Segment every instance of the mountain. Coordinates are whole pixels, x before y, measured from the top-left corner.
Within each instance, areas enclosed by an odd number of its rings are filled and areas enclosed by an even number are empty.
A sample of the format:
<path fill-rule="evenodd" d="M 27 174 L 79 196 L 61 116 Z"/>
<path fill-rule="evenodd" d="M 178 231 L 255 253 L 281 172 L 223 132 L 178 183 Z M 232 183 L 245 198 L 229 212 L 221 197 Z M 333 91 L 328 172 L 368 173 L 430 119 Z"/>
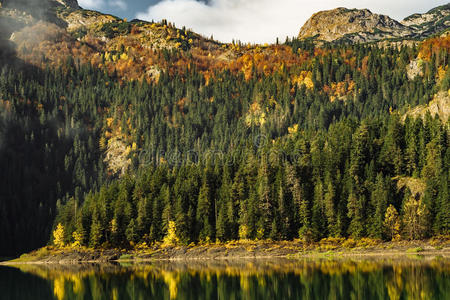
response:
<path fill-rule="evenodd" d="M 28 3 L 23 0 L 16 1 L 0 0 L 2 4 L 0 11 L 0 59 L 15 50 L 17 57 L 25 62 L 42 67 L 46 65 L 59 65 L 69 57 L 75 58 L 83 63 L 87 63 L 102 67 L 118 74 L 121 78 L 136 79 L 143 77 L 150 79 L 158 78 L 164 60 L 162 56 L 154 51 L 184 51 L 195 48 L 197 53 L 203 57 L 210 55 L 212 60 L 225 52 L 220 43 L 210 40 L 184 28 L 177 28 L 165 20 L 159 23 L 147 22 L 139 20 L 128 20 L 91 10 L 80 9 L 76 0 L 46 0 L 41 2 L 35 1 Z M 212 55 L 211 51 L 220 51 L 219 55 Z"/>
<path fill-rule="evenodd" d="M 437 7 L 423 14 L 414 14 L 405 18 L 401 23 L 406 26 L 410 27 L 416 34 L 424 36 L 428 36 L 433 34 L 444 30 L 450 28 L 450 3 L 445 5 Z"/>
<path fill-rule="evenodd" d="M 57 16 L 57 12 L 63 10 L 76 10 L 80 8 L 78 4 L 77 0 L 0 0 L 0 18 L 6 22 L 6 28 L 15 31 L 19 28 L 29 25 L 34 22 L 43 21 L 53 23 L 61 27 L 65 27 L 65 22 Z"/>
<path fill-rule="evenodd" d="M 450 4 L 435 8 L 424 14 L 415 14 L 406 18 L 401 22 L 396 21 L 388 16 L 376 14 L 367 9 L 349 9 L 340 7 L 332 10 L 322 11 L 315 14 L 304 24 L 299 33 L 298 39 L 310 39 L 331 42 L 351 42 L 355 43 L 370 42 L 385 40 L 412 39 L 421 39 L 440 32 L 448 28 L 450 24 Z"/>
<path fill-rule="evenodd" d="M 299 39 L 312 38 L 329 42 L 337 40 L 350 40 L 354 42 L 366 42 L 381 39 L 387 37 L 393 38 L 396 37 L 405 37 L 412 34 L 412 30 L 387 16 L 383 15 L 374 14 L 370 11 L 366 9 L 362 10 L 342 8 L 337 8 L 332 10 L 322 11 L 315 14 L 307 21 L 301 29 L 299 35 Z"/>

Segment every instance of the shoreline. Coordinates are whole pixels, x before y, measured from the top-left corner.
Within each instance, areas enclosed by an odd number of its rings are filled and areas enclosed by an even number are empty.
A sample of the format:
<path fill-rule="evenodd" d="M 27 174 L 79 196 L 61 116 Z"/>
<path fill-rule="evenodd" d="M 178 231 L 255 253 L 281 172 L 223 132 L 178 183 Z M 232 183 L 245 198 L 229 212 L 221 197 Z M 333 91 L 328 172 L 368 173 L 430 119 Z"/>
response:
<path fill-rule="evenodd" d="M 307 245 L 300 241 L 284 241 L 280 242 L 266 241 L 237 241 L 228 243 L 188 246 L 175 246 L 165 247 L 157 246 L 138 249 L 101 249 L 79 248 L 56 248 L 47 246 L 23 255 L 16 259 L 0 262 L 0 265 L 31 264 L 68 264 L 91 263 L 133 263 L 159 261 L 198 261 L 256 259 L 303 259 L 326 258 L 383 258 L 394 257 L 398 258 L 407 257 L 442 257 L 450 260 L 450 240 L 445 240 L 438 243 L 427 241 L 410 241 L 388 242 L 346 248 L 339 244 L 334 244 L 327 241 Z"/>

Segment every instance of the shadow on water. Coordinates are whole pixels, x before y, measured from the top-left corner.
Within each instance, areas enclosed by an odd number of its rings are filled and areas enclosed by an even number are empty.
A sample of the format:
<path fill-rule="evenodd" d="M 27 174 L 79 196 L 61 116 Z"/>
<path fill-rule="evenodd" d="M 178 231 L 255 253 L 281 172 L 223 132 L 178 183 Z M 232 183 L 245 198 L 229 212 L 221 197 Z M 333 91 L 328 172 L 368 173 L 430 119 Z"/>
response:
<path fill-rule="evenodd" d="M 67 265 L 36 265 L 24 264 L 13 267 L 0 267 L 0 285 L 4 299 L 446 299 L 450 293 L 450 260 L 442 258 L 432 258 L 418 259 L 404 258 L 402 259 L 383 259 L 361 260 L 348 259 L 260 260 L 157 262 L 141 264 L 89 264 Z"/>

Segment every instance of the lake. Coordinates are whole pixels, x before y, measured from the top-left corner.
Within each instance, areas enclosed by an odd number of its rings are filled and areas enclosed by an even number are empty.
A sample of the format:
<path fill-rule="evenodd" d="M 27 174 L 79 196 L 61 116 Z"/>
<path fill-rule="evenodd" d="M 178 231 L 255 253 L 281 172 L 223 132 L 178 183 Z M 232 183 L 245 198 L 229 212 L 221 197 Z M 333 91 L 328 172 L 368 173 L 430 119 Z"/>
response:
<path fill-rule="evenodd" d="M 446 258 L 413 256 L 414 257 L 371 259 L 300 259 L 292 260 L 287 259 L 257 260 L 208 261 L 158 262 L 133 264 L 129 263 L 114 264 L 38 265 L 24 264 L 13 267 L 0 266 L 0 299 L 7 299 L 241 299 L 450 299 L 450 260 Z"/>

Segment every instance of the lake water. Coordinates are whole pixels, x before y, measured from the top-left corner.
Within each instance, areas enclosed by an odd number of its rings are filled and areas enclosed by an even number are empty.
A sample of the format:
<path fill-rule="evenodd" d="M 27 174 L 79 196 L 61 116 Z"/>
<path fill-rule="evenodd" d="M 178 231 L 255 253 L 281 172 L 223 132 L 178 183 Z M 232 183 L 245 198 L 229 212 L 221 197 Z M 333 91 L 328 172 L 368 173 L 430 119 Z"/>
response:
<path fill-rule="evenodd" d="M 19 265 L 15 267 L 0 267 L 0 299 L 209 299 L 364 299 L 450 299 L 450 259 L 417 257 L 389 259 L 341 259 L 337 260 L 329 259 L 210 261 L 172 262 L 160 262 L 145 264 L 91 264 L 69 265 Z"/>

